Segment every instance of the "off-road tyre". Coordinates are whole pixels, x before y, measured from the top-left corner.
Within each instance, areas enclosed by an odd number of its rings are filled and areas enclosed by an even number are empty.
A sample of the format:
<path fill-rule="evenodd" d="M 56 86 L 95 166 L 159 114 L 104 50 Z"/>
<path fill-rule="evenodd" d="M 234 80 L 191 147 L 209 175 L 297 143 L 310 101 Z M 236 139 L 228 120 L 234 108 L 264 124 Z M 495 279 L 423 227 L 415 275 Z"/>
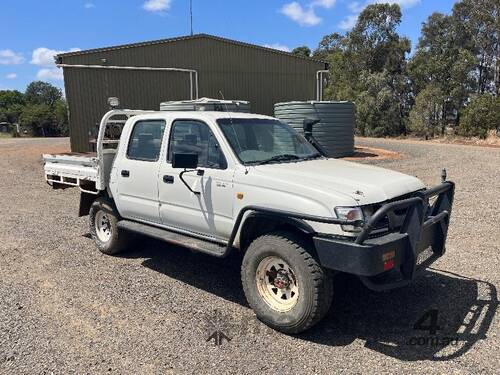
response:
<path fill-rule="evenodd" d="M 117 224 L 120 219 L 120 217 L 113 203 L 110 199 L 103 197 L 98 198 L 92 203 L 89 214 L 89 224 L 91 236 L 99 250 L 106 255 L 115 255 L 123 251 L 126 247 L 128 241 L 129 235 L 127 232 L 118 228 Z M 99 224 L 96 222 L 101 219 L 106 220 L 109 224 L 109 235 L 104 236 L 100 231 Z"/>
<path fill-rule="evenodd" d="M 313 255 L 314 249 L 311 241 L 297 233 L 286 231 L 277 231 L 257 237 L 247 249 L 244 256 L 241 269 L 242 282 L 245 295 L 249 304 L 256 314 L 257 318 L 272 328 L 287 334 L 295 334 L 305 331 L 321 320 L 326 314 L 331 306 L 333 295 L 333 283 L 330 271 L 323 269 Z M 275 302 L 273 297 L 275 282 L 262 281 L 257 275 L 262 275 L 262 264 L 267 264 L 276 258 L 280 258 L 291 272 L 284 272 L 285 280 L 297 282 L 294 286 L 299 292 L 295 304 L 291 303 L 285 307 L 279 306 L 280 301 Z M 272 297 L 264 297 L 263 285 L 267 285 Z M 276 273 L 272 269 L 265 273 L 264 280 L 270 280 L 267 275 Z M 276 288 L 280 293 L 287 288 L 280 289 Z M 278 304 L 278 309 L 271 307 Z M 294 298 L 292 293 L 290 298 Z M 288 309 L 288 311 L 278 311 Z"/>

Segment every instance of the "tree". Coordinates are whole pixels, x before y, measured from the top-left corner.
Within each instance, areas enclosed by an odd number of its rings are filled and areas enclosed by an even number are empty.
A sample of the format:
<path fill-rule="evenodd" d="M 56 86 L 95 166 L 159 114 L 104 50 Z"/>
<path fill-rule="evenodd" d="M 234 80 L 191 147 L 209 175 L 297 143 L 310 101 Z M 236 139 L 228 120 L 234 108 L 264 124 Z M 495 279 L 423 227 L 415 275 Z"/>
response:
<path fill-rule="evenodd" d="M 500 98 L 489 94 L 481 94 L 472 98 L 471 102 L 463 109 L 459 129 L 460 134 L 470 137 L 471 136 L 477 136 L 481 138 L 486 138 L 489 130 L 496 130 L 497 134 L 500 130 Z"/>
<path fill-rule="evenodd" d="M 329 99 L 354 101 L 356 105 L 357 131 L 362 134 L 379 136 L 406 133 L 407 125 L 411 124 L 409 130 L 428 137 L 439 133 L 443 134 L 450 120 L 454 120 L 457 130 L 463 114 L 468 116 L 460 130 L 464 134 L 475 134 L 483 128 L 478 124 L 472 124 L 471 111 L 475 108 L 470 95 L 488 93 L 500 97 L 500 49 L 498 36 L 500 29 L 499 0 L 460 0 L 455 3 L 451 14 L 432 13 L 422 26 L 421 34 L 416 50 L 410 60 L 406 59 L 410 49 L 410 41 L 398 34 L 397 29 L 401 22 L 401 8 L 396 4 L 373 4 L 366 7 L 361 13 L 353 30 L 345 34 L 334 33 L 324 36 L 313 55 L 330 63 L 330 82 L 324 93 Z M 486 99 L 479 99 L 485 109 Z"/>
<path fill-rule="evenodd" d="M 295 55 L 306 57 L 310 57 L 311 55 L 311 51 L 309 47 L 305 46 L 301 46 L 294 48 L 291 53 Z"/>
<path fill-rule="evenodd" d="M 69 133 L 68 128 L 68 111 L 66 102 L 62 97 L 61 91 L 57 88 L 48 83 L 37 81 L 39 82 L 33 82 L 27 87 L 25 95 L 15 90 L 8 90 L 0 91 L 0 122 L 8 122 L 12 124 L 18 122 L 25 126 L 30 128 L 33 135 L 40 135 L 44 136 L 49 135 L 66 135 Z"/>
<path fill-rule="evenodd" d="M 322 60 L 326 60 L 330 54 L 335 52 L 340 51 L 344 48 L 345 41 L 345 37 L 338 33 L 333 33 L 323 37 L 315 51 L 314 50 L 313 57 Z"/>
<path fill-rule="evenodd" d="M 12 124 L 18 121 L 19 116 L 25 103 L 25 99 L 23 94 L 16 90 L 5 90 L 0 92 L 0 122 L 8 122 Z"/>
<path fill-rule="evenodd" d="M 20 117 L 20 124 L 27 127 L 31 127 L 33 135 L 40 135 L 42 136 L 51 135 L 52 132 L 51 129 L 54 123 L 54 115 L 52 109 L 46 104 L 32 104 L 30 103 L 25 106 L 22 113 Z"/>
<path fill-rule="evenodd" d="M 360 14 L 357 22 L 354 28 L 348 35 L 348 47 L 357 55 L 356 62 L 362 68 L 371 72 L 380 72 L 385 69 L 392 73 L 401 73 L 405 63 L 405 54 L 410 52 L 410 41 L 406 38 L 401 38 L 395 29 L 400 25 L 402 16 L 400 6 L 396 4 L 374 4 L 366 7 Z"/>
<path fill-rule="evenodd" d="M 442 105 L 444 98 L 444 94 L 438 86 L 434 85 L 429 85 L 419 93 L 416 98 L 415 103 L 410 113 L 410 130 L 418 136 L 424 136 L 426 140 L 434 136 L 438 131 L 440 125 L 444 114 Z"/>
<path fill-rule="evenodd" d="M 14 104 L 8 107 L 0 107 L 0 122 L 7 122 L 13 124 L 18 122 L 19 117 L 23 110 L 23 105 L 18 104 Z"/>
<path fill-rule="evenodd" d="M 16 90 L 0 90 L 0 109 L 7 108 L 13 105 L 23 105 L 25 104 L 25 100 L 24 95 L 20 92 Z"/>
<path fill-rule="evenodd" d="M 49 83 L 40 81 L 36 81 L 29 84 L 25 92 L 26 102 L 33 104 L 44 104 L 52 108 L 56 102 L 62 98 L 62 93 L 60 89 L 54 86 Z"/>
<path fill-rule="evenodd" d="M 361 13 L 353 30 L 344 36 L 333 34 L 324 37 L 317 50 L 317 54 L 325 56 L 330 65 L 330 73 L 331 83 L 325 92 L 331 99 L 355 101 L 357 110 L 356 119 L 359 134 L 380 136 L 401 134 L 405 132 L 411 97 L 409 89 L 409 80 L 406 75 L 406 55 L 410 50 L 410 40 L 400 37 L 396 30 L 401 21 L 401 10 L 397 4 L 373 4 L 366 7 Z"/>
<path fill-rule="evenodd" d="M 54 106 L 54 116 L 56 128 L 58 134 L 64 136 L 69 136 L 69 126 L 68 109 L 67 104 L 65 100 L 61 99 L 56 102 Z"/>
<path fill-rule="evenodd" d="M 423 25 L 422 32 L 416 52 L 409 65 L 410 74 L 416 95 L 428 85 L 439 86 L 443 94 L 443 110 L 448 102 L 457 114 L 455 121 L 456 126 L 460 121 L 460 113 L 468 101 L 471 94 L 488 92 L 500 95 L 500 62 L 498 37 L 499 23 L 499 12 L 500 2 L 496 0 L 462 0 L 455 4 L 451 15 L 446 15 L 439 13 L 432 14 Z M 446 124 L 445 116 L 442 116 L 441 125 L 442 133 Z"/>
<path fill-rule="evenodd" d="M 364 71 L 359 79 L 364 89 L 357 97 L 356 102 L 356 123 L 359 133 L 364 136 L 374 136 L 376 137 L 401 134 L 401 121 L 402 121 L 400 109 L 396 92 L 391 85 L 391 78 L 387 71 L 381 72 L 371 73 Z"/>
<path fill-rule="evenodd" d="M 411 78 L 415 95 L 417 95 L 429 85 L 437 87 L 441 90 L 443 102 L 441 104 L 443 114 L 447 105 L 458 113 L 468 99 L 469 93 L 476 89 L 477 84 L 472 75 L 476 62 L 475 56 L 468 50 L 466 45 L 460 42 L 460 38 L 457 32 L 458 26 L 454 18 L 440 13 L 433 13 L 422 26 L 422 35 L 419 40 L 416 52 L 409 64 L 409 74 Z M 442 115 L 440 125 L 442 134 L 446 125 L 446 118 Z M 458 115 L 454 121 L 457 126 L 459 120 Z"/>
<path fill-rule="evenodd" d="M 476 82 L 477 93 L 482 93 L 489 92 L 500 96 L 500 53 L 499 48 L 500 12 L 500 2 L 497 0 L 463 0 L 456 3 L 453 8 L 452 17 L 455 28 L 456 38 L 457 44 L 461 45 L 477 58 L 474 71 Z"/>
<path fill-rule="evenodd" d="M 422 34 L 419 40 L 415 54 L 411 60 L 409 66 L 410 75 L 413 81 L 415 90 L 417 94 L 429 84 L 432 83 L 441 85 L 441 89 L 447 93 L 451 91 L 448 85 L 450 81 L 450 76 L 452 67 L 459 53 L 459 49 L 454 40 L 454 35 L 452 21 L 451 17 L 440 13 L 432 13 L 422 27 Z"/>

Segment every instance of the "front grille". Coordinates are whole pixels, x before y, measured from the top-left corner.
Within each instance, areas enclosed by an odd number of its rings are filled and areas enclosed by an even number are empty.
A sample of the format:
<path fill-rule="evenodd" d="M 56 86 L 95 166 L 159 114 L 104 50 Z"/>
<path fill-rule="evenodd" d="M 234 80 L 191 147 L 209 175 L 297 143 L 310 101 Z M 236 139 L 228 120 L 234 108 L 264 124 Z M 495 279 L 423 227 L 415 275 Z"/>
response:
<path fill-rule="evenodd" d="M 370 238 L 377 237 L 392 232 L 399 230 L 403 224 L 404 219 L 408 209 L 404 208 L 405 209 L 397 209 L 387 215 L 380 220 L 370 234 Z M 412 197 L 415 193 L 410 193 L 379 203 L 371 205 L 372 211 L 374 213 L 384 205 L 391 202 L 398 201 Z"/>

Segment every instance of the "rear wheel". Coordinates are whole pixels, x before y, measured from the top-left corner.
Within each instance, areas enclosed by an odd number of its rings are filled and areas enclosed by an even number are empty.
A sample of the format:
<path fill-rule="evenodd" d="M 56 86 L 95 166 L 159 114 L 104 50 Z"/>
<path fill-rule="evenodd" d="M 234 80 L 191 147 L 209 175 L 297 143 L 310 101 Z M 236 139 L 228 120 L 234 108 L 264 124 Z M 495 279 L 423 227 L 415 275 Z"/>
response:
<path fill-rule="evenodd" d="M 322 269 L 312 255 L 312 245 L 295 233 L 283 231 L 264 235 L 254 240 L 247 249 L 242 264 L 242 282 L 247 300 L 259 319 L 274 329 L 287 333 L 299 333 L 311 327 L 324 317 L 331 304 L 333 293 L 333 286 L 331 277 L 328 271 Z"/>
<path fill-rule="evenodd" d="M 117 224 L 119 220 L 119 215 L 116 210 L 113 203 L 108 198 L 98 198 L 92 203 L 89 214 L 90 233 L 99 250 L 103 253 L 109 255 L 119 254 L 125 248 L 127 241 L 128 234 L 118 228 Z"/>

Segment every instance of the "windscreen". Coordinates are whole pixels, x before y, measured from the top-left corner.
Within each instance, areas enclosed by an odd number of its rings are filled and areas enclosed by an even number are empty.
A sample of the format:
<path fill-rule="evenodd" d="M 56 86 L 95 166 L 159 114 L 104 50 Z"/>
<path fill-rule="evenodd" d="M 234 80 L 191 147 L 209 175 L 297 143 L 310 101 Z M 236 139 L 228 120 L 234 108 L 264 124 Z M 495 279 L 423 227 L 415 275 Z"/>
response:
<path fill-rule="evenodd" d="M 258 164 L 273 160 L 277 161 L 307 159 L 319 156 L 319 154 L 309 142 L 288 125 L 276 120 L 268 119 L 249 119 L 229 118 L 227 119 L 219 119 L 217 122 L 227 140 L 235 153 L 243 164 Z"/>

